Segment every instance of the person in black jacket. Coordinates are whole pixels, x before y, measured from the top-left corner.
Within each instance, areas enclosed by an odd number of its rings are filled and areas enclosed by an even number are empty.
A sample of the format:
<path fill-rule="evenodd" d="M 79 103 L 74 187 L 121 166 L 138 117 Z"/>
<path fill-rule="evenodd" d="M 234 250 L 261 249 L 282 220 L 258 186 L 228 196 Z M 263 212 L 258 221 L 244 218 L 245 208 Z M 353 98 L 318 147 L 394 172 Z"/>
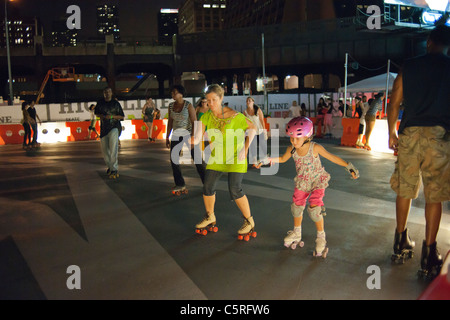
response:
<path fill-rule="evenodd" d="M 95 110 L 95 115 L 100 118 L 101 124 L 101 128 L 100 135 L 102 151 L 107 168 L 107 173 L 110 178 L 114 179 L 118 178 L 118 157 L 119 137 L 122 129 L 121 122 L 124 118 L 124 112 L 119 102 L 115 99 L 113 97 L 112 89 L 108 87 L 103 90 L 104 98 L 98 101 Z"/>

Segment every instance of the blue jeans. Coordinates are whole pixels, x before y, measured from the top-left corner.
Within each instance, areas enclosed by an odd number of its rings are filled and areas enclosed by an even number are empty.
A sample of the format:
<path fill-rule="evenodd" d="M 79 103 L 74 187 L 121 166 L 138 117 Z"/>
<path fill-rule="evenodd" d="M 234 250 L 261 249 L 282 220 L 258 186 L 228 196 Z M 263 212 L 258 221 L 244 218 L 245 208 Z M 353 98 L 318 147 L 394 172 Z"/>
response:
<path fill-rule="evenodd" d="M 118 150 L 119 136 L 119 132 L 117 128 L 114 128 L 105 136 L 101 140 L 101 146 L 104 159 L 105 162 L 110 171 L 118 171 Z"/>
<path fill-rule="evenodd" d="M 242 189 L 242 181 L 245 173 L 228 172 L 228 187 L 231 199 L 236 200 L 242 198 L 245 194 Z M 220 178 L 225 172 L 221 172 L 207 169 L 205 175 L 205 180 L 203 188 L 203 194 L 206 196 L 211 196 L 215 195 L 216 191 L 216 185 Z"/>

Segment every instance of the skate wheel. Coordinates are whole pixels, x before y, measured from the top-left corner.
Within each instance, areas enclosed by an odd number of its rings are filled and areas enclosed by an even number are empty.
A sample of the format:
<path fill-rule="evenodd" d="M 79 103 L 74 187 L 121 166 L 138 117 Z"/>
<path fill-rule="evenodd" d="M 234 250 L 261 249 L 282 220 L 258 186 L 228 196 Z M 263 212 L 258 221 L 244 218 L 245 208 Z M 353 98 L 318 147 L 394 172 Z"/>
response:
<path fill-rule="evenodd" d="M 216 233 L 218 232 L 218 227 L 213 227 L 212 230 L 215 234 Z"/>
<path fill-rule="evenodd" d="M 254 238 L 258 237 L 257 236 L 257 232 L 253 231 L 255 232 L 252 232 L 251 236 Z"/>
<path fill-rule="evenodd" d="M 176 197 L 177 196 L 180 196 L 182 194 L 180 193 L 182 192 L 179 191 L 175 192 Z"/>
<path fill-rule="evenodd" d="M 304 247 L 304 243 L 302 240 L 299 244 L 300 248 L 303 248 Z"/>
<path fill-rule="evenodd" d="M 250 235 L 246 235 L 244 238 L 244 239 L 247 243 L 250 239 Z"/>
<path fill-rule="evenodd" d="M 202 232 L 198 229 L 197 229 L 194 231 L 198 234 L 200 234 Z"/>
<path fill-rule="evenodd" d="M 242 235 L 238 235 L 238 240 L 243 240 L 244 238 Z"/>
<path fill-rule="evenodd" d="M 183 194 L 184 192 L 184 194 L 188 194 L 188 190 L 186 190 L 188 189 L 184 190 Z"/>
<path fill-rule="evenodd" d="M 295 250 L 297 246 L 297 245 L 298 244 L 295 243 L 291 244 L 290 248 L 293 250 Z"/>

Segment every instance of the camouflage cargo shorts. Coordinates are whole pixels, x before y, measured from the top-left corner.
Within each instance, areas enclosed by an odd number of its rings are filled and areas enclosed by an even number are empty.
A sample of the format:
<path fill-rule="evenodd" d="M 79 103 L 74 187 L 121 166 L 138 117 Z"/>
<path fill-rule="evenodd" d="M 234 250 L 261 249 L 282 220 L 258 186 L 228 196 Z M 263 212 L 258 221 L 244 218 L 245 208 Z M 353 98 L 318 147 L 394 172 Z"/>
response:
<path fill-rule="evenodd" d="M 418 197 L 421 182 L 423 182 L 425 199 L 427 203 L 436 203 L 450 200 L 450 142 L 449 135 L 443 127 L 439 126 L 433 127 L 408 127 L 399 135 L 398 158 L 395 165 L 395 169 L 390 181 L 392 189 L 396 192 L 398 196 L 408 199 L 414 199 Z"/>

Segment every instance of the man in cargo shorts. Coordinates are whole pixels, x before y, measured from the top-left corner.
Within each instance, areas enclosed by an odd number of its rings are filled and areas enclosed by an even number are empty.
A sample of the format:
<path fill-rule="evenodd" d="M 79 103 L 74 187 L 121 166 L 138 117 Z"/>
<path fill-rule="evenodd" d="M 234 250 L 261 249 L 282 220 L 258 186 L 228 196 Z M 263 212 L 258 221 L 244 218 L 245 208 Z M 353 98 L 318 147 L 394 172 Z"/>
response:
<path fill-rule="evenodd" d="M 442 259 L 436 247 L 436 239 L 439 228 L 442 212 L 442 202 L 450 200 L 450 91 L 450 57 L 446 56 L 450 43 L 450 28 L 442 25 L 432 30 L 427 42 L 427 54 L 405 61 L 404 66 L 395 81 L 388 112 L 389 138 L 389 147 L 398 152 L 398 158 L 391 180 L 391 187 L 397 193 L 396 206 L 397 227 L 395 233 L 393 261 L 403 260 L 408 257 L 412 257 L 414 243 L 408 236 L 406 225 L 411 204 L 411 200 L 418 197 L 420 185 L 423 181 L 425 201 L 426 236 L 423 242 L 420 274 L 431 278 L 437 275 L 442 265 Z M 404 110 L 397 137 L 397 121 L 401 104 L 403 104 Z"/>

